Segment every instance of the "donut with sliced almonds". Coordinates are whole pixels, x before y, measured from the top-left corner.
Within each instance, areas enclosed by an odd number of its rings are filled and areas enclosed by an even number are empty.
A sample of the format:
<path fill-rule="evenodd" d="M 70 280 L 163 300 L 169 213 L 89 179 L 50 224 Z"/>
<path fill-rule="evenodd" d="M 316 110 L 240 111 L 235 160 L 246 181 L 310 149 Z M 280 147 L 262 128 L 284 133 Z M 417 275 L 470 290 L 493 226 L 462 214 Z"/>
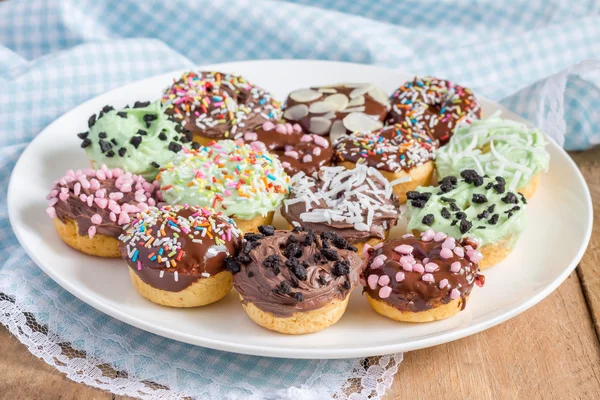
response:
<path fill-rule="evenodd" d="M 296 90 L 290 93 L 286 101 L 283 116 L 286 120 L 299 123 L 306 132 L 330 137 L 332 142 L 338 137 L 351 132 L 369 132 L 381 128 L 390 108 L 388 95 L 382 89 L 371 83 L 343 83 L 333 85 L 309 88 Z"/>

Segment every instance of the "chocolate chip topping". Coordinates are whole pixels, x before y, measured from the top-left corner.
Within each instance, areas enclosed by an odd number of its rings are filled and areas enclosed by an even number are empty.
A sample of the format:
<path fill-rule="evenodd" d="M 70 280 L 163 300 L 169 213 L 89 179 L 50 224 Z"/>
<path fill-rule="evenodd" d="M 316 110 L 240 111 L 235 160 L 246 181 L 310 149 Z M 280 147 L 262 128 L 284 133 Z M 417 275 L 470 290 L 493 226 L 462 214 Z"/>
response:
<path fill-rule="evenodd" d="M 362 261 L 355 252 L 346 248 L 347 242 L 334 233 L 328 232 L 320 237 L 311 230 L 298 229 L 294 231 L 276 231 L 270 226 L 261 226 L 258 233 L 245 234 L 241 253 L 235 260 L 240 267 L 240 271 L 234 275 L 234 285 L 242 297 L 244 302 L 250 302 L 262 310 L 280 317 L 287 317 L 296 312 L 318 309 L 335 299 L 343 300 L 356 284 Z"/>

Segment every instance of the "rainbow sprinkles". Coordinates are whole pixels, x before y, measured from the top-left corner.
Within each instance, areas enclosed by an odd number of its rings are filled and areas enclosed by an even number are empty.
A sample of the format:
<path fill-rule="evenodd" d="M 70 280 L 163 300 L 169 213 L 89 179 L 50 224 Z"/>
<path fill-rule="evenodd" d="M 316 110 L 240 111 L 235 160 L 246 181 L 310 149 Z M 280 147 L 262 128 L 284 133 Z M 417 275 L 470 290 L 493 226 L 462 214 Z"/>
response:
<path fill-rule="evenodd" d="M 202 147 L 197 151 L 184 151 L 164 167 L 157 179 L 160 184 L 160 197 L 169 204 L 180 204 L 185 203 L 211 207 L 227 215 L 242 219 L 249 220 L 260 215 L 265 216 L 279 207 L 289 191 L 290 181 L 279 160 L 266 152 L 259 151 L 254 147 L 229 140 L 224 140 L 207 147 Z"/>

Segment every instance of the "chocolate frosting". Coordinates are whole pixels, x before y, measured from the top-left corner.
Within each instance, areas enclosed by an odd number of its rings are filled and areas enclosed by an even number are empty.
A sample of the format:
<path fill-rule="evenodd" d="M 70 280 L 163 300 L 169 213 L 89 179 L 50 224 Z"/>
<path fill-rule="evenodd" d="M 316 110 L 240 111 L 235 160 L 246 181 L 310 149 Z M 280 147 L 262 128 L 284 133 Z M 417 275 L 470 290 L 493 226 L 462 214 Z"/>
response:
<path fill-rule="evenodd" d="M 277 120 L 281 116 L 280 104 L 273 99 L 270 93 L 246 81 L 243 77 L 219 72 L 187 72 L 165 92 L 162 101 L 166 108 L 166 113 L 182 124 L 184 128 L 196 135 L 214 139 L 231 139 L 238 133 L 251 130 L 268 120 Z"/>
<path fill-rule="evenodd" d="M 457 253 L 462 254 L 460 250 L 450 251 L 451 257 L 443 258 L 440 254 L 444 244 L 444 240 L 435 241 L 430 236 L 429 241 L 425 241 L 411 235 L 406 235 L 401 239 L 388 240 L 379 248 L 375 247 L 368 250 L 369 256 L 363 276 L 367 284 L 363 291 L 373 298 L 384 302 L 402 311 L 420 312 L 434 308 L 460 297 L 463 299 L 462 306 L 466 304 L 465 298 L 470 294 L 474 283 L 483 286 L 484 277 L 478 274 L 478 265 L 469 260 L 468 256 L 460 257 Z M 406 262 L 419 264 L 422 268 L 410 271 L 402 266 L 404 257 L 408 257 Z M 396 250 L 400 245 L 407 245 L 412 247 L 412 261 L 410 255 L 402 254 Z M 460 248 L 464 253 L 468 252 L 460 244 L 455 243 L 456 248 Z M 379 258 L 385 258 L 381 266 L 373 267 L 374 263 L 381 264 Z M 383 286 L 391 288 L 391 292 L 384 290 Z M 400 272 L 402 280 L 398 281 L 397 276 Z M 382 276 L 388 277 L 382 281 Z"/>
<path fill-rule="evenodd" d="M 246 234 L 243 249 L 237 260 L 239 264 L 239 271 L 234 276 L 234 286 L 242 297 L 244 303 L 251 303 L 263 311 L 271 313 L 278 317 L 288 317 L 297 312 L 309 311 L 321 308 L 335 299 L 344 300 L 358 282 L 362 260 L 353 250 L 349 250 L 347 242 L 336 235 L 329 233 L 319 236 L 313 231 L 302 231 L 299 227 L 293 231 L 275 231 L 271 226 L 261 228 L 262 234 Z"/>
<path fill-rule="evenodd" d="M 293 125 L 284 121 L 274 124 L 269 121 L 255 128 L 253 132 L 248 132 L 241 136 L 245 142 L 261 150 L 265 150 L 274 155 L 280 160 L 285 171 L 290 177 L 301 171 L 309 175 L 319 170 L 320 166 L 327 166 L 331 164 L 333 153 L 333 149 L 327 140 L 317 135 L 305 134 L 299 124 Z"/>
<path fill-rule="evenodd" d="M 459 86 L 445 80 L 429 77 L 415 77 L 413 81 L 406 83 L 394 92 L 391 97 L 392 105 L 389 123 L 398 123 L 407 129 L 429 135 L 433 140 L 438 140 L 443 144 L 447 142 L 458 124 L 481 117 L 481 109 L 479 103 L 470 89 Z"/>
<path fill-rule="evenodd" d="M 284 205 L 281 209 L 282 216 L 291 224 L 295 223 L 318 232 L 333 232 L 353 244 L 375 238 L 381 240 L 385 239 L 387 231 L 396 224 L 398 217 L 398 203 L 396 197 L 392 194 L 388 181 L 372 168 L 360 165 L 354 170 L 347 170 L 342 167 L 322 168 L 318 175 L 311 177 L 305 176 L 300 178 L 296 176 L 292 181 L 291 198 L 284 201 Z M 332 214 L 343 211 L 342 218 L 318 221 L 312 221 L 306 214 L 318 210 L 333 210 Z M 372 203 L 377 205 L 372 214 L 372 220 L 369 225 L 369 207 L 364 207 L 360 199 L 363 195 L 373 200 Z M 354 180 L 352 186 L 340 190 L 350 178 Z M 366 180 L 368 178 L 378 191 L 373 191 Z M 334 196 L 330 197 L 330 193 L 338 191 Z M 356 215 L 354 210 L 360 210 L 360 214 Z M 357 193 L 348 195 L 352 190 Z M 347 207 L 348 202 L 354 206 Z M 359 222 L 353 219 L 358 216 Z M 312 195 L 307 195 L 308 190 Z"/>
<path fill-rule="evenodd" d="M 207 278 L 225 270 L 225 257 L 236 254 L 241 244 L 241 234 L 230 219 L 220 213 L 216 214 L 206 208 L 178 206 L 165 206 L 160 210 L 154 206 L 139 215 L 140 219 L 126 230 L 120 238 L 121 243 L 119 247 L 122 257 L 142 281 L 155 288 L 172 292 L 180 292 L 200 279 Z M 205 228 L 207 233 L 202 234 Z"/>
<path fill-rule="evenodd" d="M 426 135 L 415 132 L 410 133 L 400 125 L 396 124 L 371 133 L 364 133 L 356 132 L 348 136 L 341 137 L 335 144 L 336 162 L 348 161 L 355 163 L 359 162 L 381 170 L 393 173 L 402 170 L 408 172 L 414 168 L 434 159 L 434 151 L 438 144 Z"/>
<path fill-rule="evenodd" d="M 69 171 L 66 175 L 55 182 L 51 191 L 47 198 L 50 206 L 47 211 L 51 217 L 55 217 L 65 224 L 69 220 L 77 222 L 78 235 L 92 237 L 97 233 L 116 238 L 122 233 L 122 225 L 127 223 L 142 209 L 155 204 L 154 193 L 154 186 L 139 176 L 124 172 L 120 169 L 108 169 L 104 166 L 98 170 L 89 169 L 74 171 Z"/>
<path fill-rule="evenodd" d="M 388 114 L 389 106 L 389 101 L 384 92 L 372 85 L 380 94 L 377 99 L 370 94 L 371 92 L 367 91 L 357 96 L 353 93 L 362 84 L 338 84 L 329 86 L 313 87 L 309 89 L 302 89 L 302 91 L 311 90 L 317 92 L 321 92 L 321 96 L 307 101 L 297 101 L 298 97 L 294 95 L 297 91 L 290 93 L 286 101 L 284 109 L 284 118 L 299 123 L 306 132 L 322 135 L 327 135 L 330 133 L 348 133 L 355 130 L 352 126 L 346 126 L 343 122 L 344 118 L 348 116 L 350 112 L 356 112 L 364 114 L 377 121 L 383 122 Z M 294 106 L 302 104 L 310 108 L 311 104 L 324 101 L 330 96 L 339 94 L 344 95 L 348 100 L 347 106 L 342 109 L 337 111 L 317 112 L 309 111 L 304 115 L 296 119 L 292 116 L 296 113 L 287 112 Z M 330 121 L 330 124 L 324 123 L 317 124 L 313 122 L 313 118 L 324 118 Z M 354 99 L 355 103 L 359 96 L 363 100 L 355 105 L 351 104 Z"/>

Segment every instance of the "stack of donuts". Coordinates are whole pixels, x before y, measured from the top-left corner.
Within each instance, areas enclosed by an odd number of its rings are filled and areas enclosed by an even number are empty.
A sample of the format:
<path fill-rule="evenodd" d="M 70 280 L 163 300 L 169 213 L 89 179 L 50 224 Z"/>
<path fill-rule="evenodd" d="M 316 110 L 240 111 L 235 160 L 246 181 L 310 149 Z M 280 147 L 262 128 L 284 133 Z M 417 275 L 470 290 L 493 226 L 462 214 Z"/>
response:
<path fill-rule="evenodd" d="M 268 91 L 239 76 L 223 72 L 190 71 L 177 78 L 152 102 L 139 102 L 119 110 L 107 105 L 88 119 L 87 131 L 76 133 L 90 162 L 89 168 L 70 170 L 55 181 L 47 197 L 48 212 L 61 239 L 72 248 L 92 256 L 121 258 L 136 291 L 156 304 L 177 308 L 200 307 L 220 300 L 234 288 L 246 313 L 257 324 L 279 333 L 300 334 L 323 330 L 338 321 L 345 312 L 350 294 L 358 285 L 375 312 L 397 321 L 420 323 L 451 317 L 465 308 L 473 287 L 485 284 L 481 270 L 500 263 L 513 250 L 526 226 L 527 200 L 532 197 L 549 162 L 542 132 L 496 114 L 482 119 L 480 105 L 471 90 L 438 78 L 418 77 L 401 85 L 390 95 L 371 83 L 348 83 L 297 89 L 281 104 Z M 394 228 L 404 218 L 407 229 Z"/>

